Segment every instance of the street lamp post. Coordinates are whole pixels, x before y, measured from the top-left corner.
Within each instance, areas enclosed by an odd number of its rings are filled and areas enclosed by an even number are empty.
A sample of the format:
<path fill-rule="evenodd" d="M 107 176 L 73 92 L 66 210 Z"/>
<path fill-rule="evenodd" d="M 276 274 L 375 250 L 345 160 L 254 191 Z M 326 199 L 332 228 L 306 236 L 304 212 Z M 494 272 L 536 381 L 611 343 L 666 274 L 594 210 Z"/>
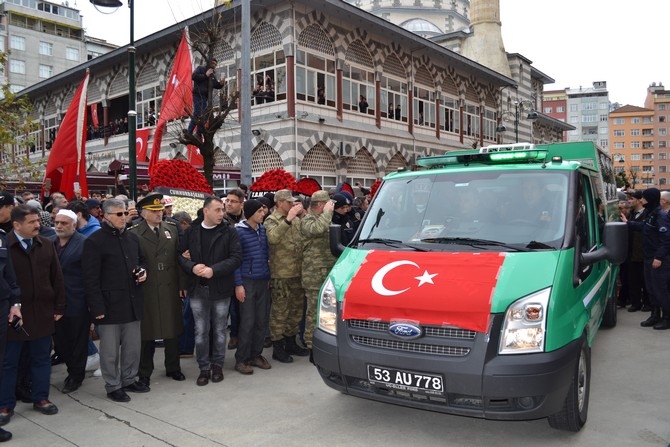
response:
<path fill-rule="evenodd" d="M 130 40 L 128 48 L 128 71 L 129 93 L 128 122 L 128 145 L 129 167 L 129 183 L 131 199 L 135 200 L 137 195 L 137 173 L 136 150 L 136 125 L 137 121 L 136 102 L 135 65 L 134 26 L 134 0 L 128 0 L 128 5 L 130 12 Z M 113 8 L 119 8 L 123 3 L 119 0 L 89 0 L 95 6 Z"/>
<path fill-rule="evenodd" d="M 514 103 L 514 111 L 510 110 L 502 112 L 501 117 L 502 120 L 507 121 L 514 120 L 515 143 L 519 143 L 519 128 L 520 114 L 526 110 L 529 111 L 526 117 L 527 120 L 533 121 L 537 119 L 538 115 L 533 106 L 533 102 L 526 100 L 516 100 Z M 496 127 L 496 132 L 500 133 L 505 132 L 507 129 L 502 123 Z"/>

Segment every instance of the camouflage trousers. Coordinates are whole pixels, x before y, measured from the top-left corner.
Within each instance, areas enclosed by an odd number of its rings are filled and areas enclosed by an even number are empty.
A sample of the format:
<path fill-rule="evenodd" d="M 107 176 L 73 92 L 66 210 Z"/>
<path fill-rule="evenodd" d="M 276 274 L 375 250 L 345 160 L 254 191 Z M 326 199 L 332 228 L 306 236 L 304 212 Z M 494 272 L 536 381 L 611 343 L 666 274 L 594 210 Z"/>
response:
<path fill-rule="evenodd" d="M 270 333 L 272 341 L 278 341 L 286 337 L 295 336 L 299 331 L 299 325 L 302 318 L 303 312 L 304 292 L 301 284 L 301 280 L 298 276 L 297 278 L 283 278 L 271 280 L 272 288 L 272 300 L 269 325 L 270 329 Z"/>
<path fill-rule="evenodd" d="M 307 348 L 312 350 L 312 344 L 313 336 L 316 326 L 316 318 L 318 301 L 320 289 L 313 289 L 305 289 L 305 293 L 307 301 L 306 309 L 304 341 Z"/>

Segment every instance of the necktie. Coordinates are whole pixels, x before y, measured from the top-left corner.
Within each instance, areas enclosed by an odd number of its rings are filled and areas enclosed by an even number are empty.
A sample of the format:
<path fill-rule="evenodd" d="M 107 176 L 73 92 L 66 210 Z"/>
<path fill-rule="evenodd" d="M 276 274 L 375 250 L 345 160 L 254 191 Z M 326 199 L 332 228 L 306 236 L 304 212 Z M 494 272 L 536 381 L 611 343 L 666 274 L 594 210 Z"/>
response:
<path fill-rule="evenodd" d="M 154 228 L 154 231 L 158 239 L 159 237 L 160 239 L 160 235 L 158 227 Z"/>
<path fill-rule="evenodd" d="M 32 239 L 24 239 L 24 243 L 26 244 L 26 251 L 29 251 L 32 245 Z"/>

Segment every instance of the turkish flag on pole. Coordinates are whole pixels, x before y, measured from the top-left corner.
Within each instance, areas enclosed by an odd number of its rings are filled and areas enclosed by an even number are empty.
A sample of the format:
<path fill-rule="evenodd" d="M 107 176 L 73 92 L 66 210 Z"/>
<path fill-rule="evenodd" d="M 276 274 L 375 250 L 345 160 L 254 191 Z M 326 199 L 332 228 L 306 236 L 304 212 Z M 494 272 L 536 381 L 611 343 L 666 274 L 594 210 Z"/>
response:
<path fill-rule="evenodd" d="M 198 147 L 191 145 L 187 145 L 188 155 L 188 161 L 191 165 L 200 167 L 204 166 L 204 160 Z"/>
<path fill-rule="evenodd" d="M 457 253 L 391 252 L 374 250 L 369 252 L 356 273 L 344 296 L 343 319 L 353 319 L 391 321 L 409 321 L 424 325 L 452 326 L 487 333 L 489 324 L 491 300 L 506 253 Z"/>
<path fill-rule="evenodd" d="M 159 159 L 160 149 L 163 134 L 165 131 L 168 121 L 180 118 L 192 112 L 193 103 L 192 94 L 192 64 L 188 32 L 188 28 L 185 28 L 175 57 L 174 64 L 166 85 L 166 89 L 164 94 L 153 140 L 149 164 L 149 173 L 153 166 Z"/>
<path fill-rule="evenodd" d="M 145 162 L 147 159 L 147 154 L 149 134 L 150 129 L 146 128 L 144 129 L 140 129 L 136 131 L 136 162 Z"/>
<path fill-rule="evenodd" d="M 42 194 L 45 193 L 44 186 L 48 178 L 51 183 L 50 191 L 62 191 L 69 200 L 75 197 L 74 190 L 75 182 L 78 182 L 82 197 L 88 197 L 86 173 L 85 149 L 87 126 L 87 111 L 86 107 L 87 97 L 87 90 L 89 79 L 89 71 L 87 70 L 84 79 L 77 89 L 62 121 L 49 155 L 42 187 Z"/>

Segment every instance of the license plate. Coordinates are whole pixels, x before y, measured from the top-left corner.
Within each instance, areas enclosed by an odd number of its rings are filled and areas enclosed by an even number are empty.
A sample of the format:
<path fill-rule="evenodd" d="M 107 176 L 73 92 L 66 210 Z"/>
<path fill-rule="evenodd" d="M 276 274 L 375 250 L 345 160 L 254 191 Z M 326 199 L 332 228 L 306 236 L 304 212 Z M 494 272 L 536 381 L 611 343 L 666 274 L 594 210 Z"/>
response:
<path fill-rule="evenodd" d="M 442 376 L 434 374 L 383 367 L 372 365 L 368 365 L 368 379 L 371 384 L 377 385 L 381 385 L 388 388 L 434 395 L 439 395 L 444 394 L 444 388 Z"/>

